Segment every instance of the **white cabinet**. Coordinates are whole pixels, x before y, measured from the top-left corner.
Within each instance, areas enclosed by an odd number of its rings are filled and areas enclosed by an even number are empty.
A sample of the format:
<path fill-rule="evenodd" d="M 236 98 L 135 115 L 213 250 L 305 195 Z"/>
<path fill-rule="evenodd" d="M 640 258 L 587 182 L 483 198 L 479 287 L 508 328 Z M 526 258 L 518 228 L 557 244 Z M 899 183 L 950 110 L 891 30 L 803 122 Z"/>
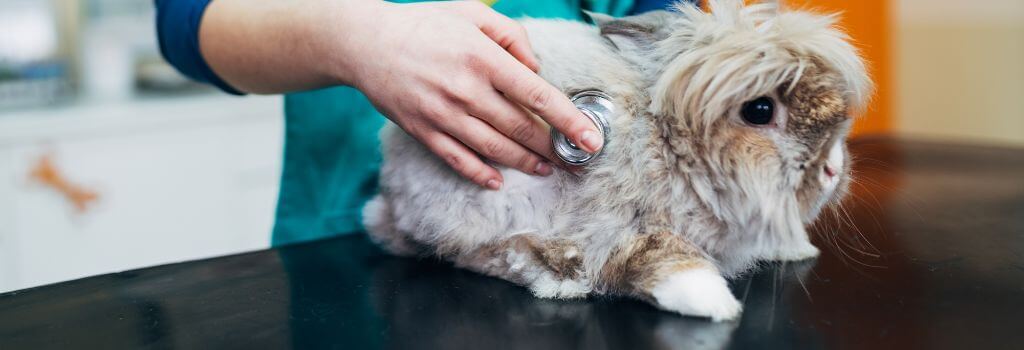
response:
<path fill-rule="evenodd" d="M 266 97 L 236 98 L 213 96 L 75 108 L 0 118 L 0 292 L 104 273 L 258 249 L 268 247 L 282 159 L 283 118 L 280 98 Z M 98 198 L 86 211 L 79 212 L 62 192 L 30 175 L 47 154 L 62 179 L 73 186 L 97 193 Z"/>

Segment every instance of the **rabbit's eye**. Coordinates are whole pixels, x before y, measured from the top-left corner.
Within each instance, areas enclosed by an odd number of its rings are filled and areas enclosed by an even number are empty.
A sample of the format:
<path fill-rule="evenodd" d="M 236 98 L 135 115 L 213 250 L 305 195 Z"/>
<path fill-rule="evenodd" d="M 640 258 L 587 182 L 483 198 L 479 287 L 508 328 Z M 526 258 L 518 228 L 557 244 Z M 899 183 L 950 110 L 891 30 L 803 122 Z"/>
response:
<path fill-rule="evenodd" d="M 761 97 L 754 100 L 744 103 L 740 112 L 742 118 L 747 122 L 754 125 L 767 125 L 772 121 L 774 114 L 774 103 L 772 99 L 768 97 Z"/>

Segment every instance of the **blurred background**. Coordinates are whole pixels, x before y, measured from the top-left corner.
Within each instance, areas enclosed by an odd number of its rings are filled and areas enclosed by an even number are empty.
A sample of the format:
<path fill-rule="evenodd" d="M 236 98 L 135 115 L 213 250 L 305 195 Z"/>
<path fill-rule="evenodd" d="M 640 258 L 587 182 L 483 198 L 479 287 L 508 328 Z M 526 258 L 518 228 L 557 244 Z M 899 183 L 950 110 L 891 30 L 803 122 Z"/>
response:
<path fill-rule="evenodd" d="M 232 97 L 206 86 L 189 82 L 163 61 L 156 43 L 154 4 L 149 0 L 0 0 L 0 292 L 102 273 L 268 247 L 278 187 L 283 140 L 282 103 L 280 97 Z"/>
<path fill-rule="evenodd" d="M 0 292 L 103 273 L 269 247 L 281 160 L 283 116 L 280 98 L 263 96 L 229 97 L 211 88 L 188 82 L 162 60 L 155 41 L 153 2 L 146 0 L 0 0 Z M 788 5 L 844 14 L 842 21 L 868 59 L 879 90 L 870 110 L 857 122 L 856 136 L 891 135 L 949 143 L 985 144 L 1024 149 L 1024 15 L 1024 0 L 963 1 L 959 0 L 789 0 Z"/>

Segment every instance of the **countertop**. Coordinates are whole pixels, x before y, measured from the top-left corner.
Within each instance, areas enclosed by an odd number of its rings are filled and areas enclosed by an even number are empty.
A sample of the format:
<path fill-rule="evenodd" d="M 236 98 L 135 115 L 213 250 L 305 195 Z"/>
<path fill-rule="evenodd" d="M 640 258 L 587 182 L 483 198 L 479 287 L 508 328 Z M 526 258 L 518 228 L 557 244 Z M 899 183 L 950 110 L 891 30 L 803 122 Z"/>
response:
<path fill-rule="evenodd" d="M 1021 347 L 1024 338 L 1024 150 L 930 143 L 887 138 L 868 138 L 852 142 L 857 182 L 843 210 L 822 219 L 812 232 L 823 254 L 813 261 L 769 265 L 730 284 L 746 308 L 740 321 L 721 323 L 678 316 L 635 301 L 611 298 L 564 301 L 534 299 L 525 289 L 495 279 L 456 269 L 443 262 L 387 257 L 358 235 L 244 254 L 104 275 L 0 295 L 0 349 L 89 348 L 430 348 L 453 349 L 757 348 L 982 349 Z"/>
<path fill-rule="evenodd" d="M 27 108 L 11 110 L 0 110 L 0 148 L 16 144 L 46 142 L 56 139 L 79 138 L 184 128 L 192 128 L 229 123 L 239 120 L 264 120 L 272 118 L 282 118 L 283 100 L 280 96 L 228 96 L 220 94 L 143 98 L 109 101 L 90 101 L 61 104 L 50 107 Z"/>

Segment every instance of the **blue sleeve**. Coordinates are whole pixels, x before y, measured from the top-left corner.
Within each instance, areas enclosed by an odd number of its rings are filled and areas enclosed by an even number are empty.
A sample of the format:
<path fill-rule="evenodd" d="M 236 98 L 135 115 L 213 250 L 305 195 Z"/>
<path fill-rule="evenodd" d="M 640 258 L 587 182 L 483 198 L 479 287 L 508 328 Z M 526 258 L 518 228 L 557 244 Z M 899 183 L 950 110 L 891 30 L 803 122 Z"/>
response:
<path fill-rule="evenodd" d="M 639 14 L 654 10 L 668 10 L 671 6 L 680 1 L 676 0 L 636 0 L 633 8 L 631 14 Z M 685 0 L 684 2 L 695 4 L 699 2 L 696 0 Z"/>
<path fill-rule="evenodd" d="M 202 17 L 207 6 L 211 0 L 155 0 L 157 34 L 161 53 L 166 60 L 179 71 L 193 80 L 211 84 L 230 94 L 239 95 L 244 94 L 229 85 L 214 73 L 202 56 L 199 49 L 199 28 Z"/>

